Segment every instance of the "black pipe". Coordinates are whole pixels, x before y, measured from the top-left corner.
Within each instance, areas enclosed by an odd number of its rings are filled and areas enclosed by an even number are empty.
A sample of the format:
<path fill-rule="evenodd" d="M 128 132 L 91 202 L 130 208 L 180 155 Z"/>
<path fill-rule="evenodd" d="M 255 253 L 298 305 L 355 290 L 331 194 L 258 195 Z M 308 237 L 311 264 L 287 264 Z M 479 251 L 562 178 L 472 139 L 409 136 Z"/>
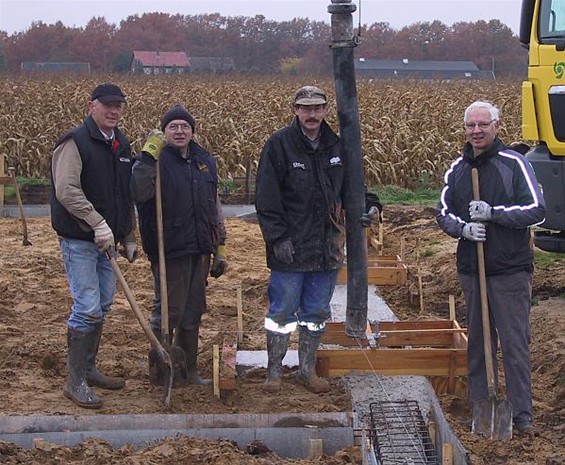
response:
<path fill-rule="evenodd" d="M 355 79 L 353 50 L 358 42 L 354 36 L 352 14 L 357 7 L 348 0 L 331 0 L 332 4 L 327 7 L 331 16 L 333 64 L 340 134 L 343 144 L 346 163 L 346 192 L 345 197 L 347 264 L 347 290 L 346 333 L 351 337 L 365 338 L 367 319 L 368 291 L 367 264 L 367 240 L 365 232 L 360 222 L 361 215 L 365 212 L 365 186 L 356 83 Z"/>

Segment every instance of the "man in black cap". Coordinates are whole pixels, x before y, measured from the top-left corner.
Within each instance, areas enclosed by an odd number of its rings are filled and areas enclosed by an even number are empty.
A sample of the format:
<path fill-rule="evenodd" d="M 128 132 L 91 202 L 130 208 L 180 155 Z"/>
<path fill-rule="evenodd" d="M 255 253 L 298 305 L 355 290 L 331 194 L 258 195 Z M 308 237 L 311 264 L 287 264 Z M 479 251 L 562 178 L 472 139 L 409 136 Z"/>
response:
<path fill-rule="evenodd" d="M 67 132 L 56 144 L 51 161 L 52 181 L 51 212 L 52 225 L 58 235 L 68 281 L 73 301 L 67 324 L 68 357 L 67 362 L 68 376 L 63 389 L 64 395 L 80 406 L 86 408 L 101 408 L 102 402 L 91 386 L 120 390 L 125 384 L 124 378 L 106 376 L 96 369 L 96 360 L 105 317 L 110 310 L 116 287 L 116 280 L 106 253 L 116 254 L 116 243 L 123 246 L 122 254 L 131 262 L 137 257 L 137 249 L 134 233 L 135 221 L 133 205 L 129 192 L 129 184 L 133 162 L 129 142 L 117 127 L 124 111 L 126 99 L 120 88 L 114 84 L 101 84 L 94 89 L 88 104 L 88 115 L 83 123 Z"/>
<path fill-rule="evenodd" d="M 175 105 L 163 114 L 160 125 L 161 131 L 152 131 L 133 167 L 131 191 L 138 208 L 142 245 L 150 261 L 154 282 L 155 299 L 151 317 L 151 327 L 156 336 L 161 340 L 161 291 L 160 287 L 155 188 L 156 167 L 158 162 L 161 175 L 164 245 L 171 340 L 184 351 L 186 370 L 175 368 L 175 385 L 198 384 L 209 384 L 212 380 L 200 378 L 197 368 L 198 340 L 202 314 L 206 311 L 206 282 L 208 274 L 215 278 L 220 277 L 227 269 L 225 247 L 226 233 L 221 206 L 219 201 L 217 168 L 214 158 L 193 139 L 195 120 L 183 105 Z M 150 353 L 149 362 L 150 383 L 161 386 L 163 375 L 159 370 L 160 366 Z"/>
<path fill-rule="evenodd" d="M 287 351 L 291 332 L 299 328 L 299 368 L 295 379 L 313 393 L 322 393 L 331 390 L 328 381 L 317 376 L 315 371 L 316 353 L 327 320 L 331 317 L 330 302 L 336 285 L 338 268 L 343 264 L 345 239 L 345 218 L 342 203 L 344 191 L 344 151 L 340 140 L 325 120 L 327 109 L 327 96 L 323 90 L 315 86 L 304 86 L 295 93 L 292 103 L 294 118 L 291 124 L 273 134 L 262 149 L 256 180 L 256 205 L 257 215 L 266 247 L 267 265 L 271 271 L 268 289 L 269 306 L 265 319 L 265 327 L 267 335 L 268 373 L 263 388 L 264 392 L 275 393 L 280 390 L 282 377 L 282 361 Z M 375 194 L 366 193 L 367 212 L 361 219 L 362 226 L 368 226 L 382 207 Z"/>

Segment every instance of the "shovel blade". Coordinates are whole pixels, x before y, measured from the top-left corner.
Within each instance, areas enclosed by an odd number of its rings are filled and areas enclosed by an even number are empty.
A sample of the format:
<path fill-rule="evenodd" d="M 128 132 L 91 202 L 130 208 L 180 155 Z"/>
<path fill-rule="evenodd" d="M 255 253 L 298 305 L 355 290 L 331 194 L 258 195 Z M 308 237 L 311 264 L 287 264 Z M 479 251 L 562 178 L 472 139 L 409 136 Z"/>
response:
<path fill-rule="evenodd" d="M 504 399 L 499 399 L 493 397 L 478 402 L 474 405 L 473 409 L 472 432 L 476 434 L 484 436 L 490 439 L 502 440 L 512 438 L 512 408 L 510 402 Z"/>
<path fill-rule="evenodd" d="M 149 352 L 150 383 L 154 386 L 164 386 L 171 370 L 174 375 L 174 386 L 184 386 L 186 383 L 187 375 L 186 360 L 184 352 L 181 348 L 174 346 L 169 346 L 169 350 L 154 349 L 152 348 Z"/>

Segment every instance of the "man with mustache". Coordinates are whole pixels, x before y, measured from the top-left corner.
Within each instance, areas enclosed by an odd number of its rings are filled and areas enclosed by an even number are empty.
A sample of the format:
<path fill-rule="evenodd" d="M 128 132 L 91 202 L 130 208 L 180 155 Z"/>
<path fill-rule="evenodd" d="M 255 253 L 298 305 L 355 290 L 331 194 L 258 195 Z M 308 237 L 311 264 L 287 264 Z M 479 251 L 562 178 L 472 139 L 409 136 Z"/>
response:
<path fill-rule="evenodd" d="M 257 216 L 266 246 L 267 264 L 271 271 L 268 289 L 269 307 L 264 321 L 267 334 L 268 374 L 262 390 L 269 393 L 279 393 L 282 377 L 282 362 L 287 350 L 291 333 L 299 327 L 299 369 L 296 376 L 298 382 L 314 393 L 329 392 L 329 382 L 315 374 L 316 352 L 327 321 L 331 315 L 330 303 L 335 287 L 338 268 L 343 264 L 345 237 L 344 214 L 342 202 L 344 186 L 344 152 L 340 140 L 325 120 L 327 109 L 327 96 L 323 90 L 314 86 L 304 86 L 296 92 L 293 99 L 294 119 L 290 125 L 274 133 L 263 147 L 256 177 L 256 204 Z M 366 203 L 374 215 L 380 205 L 375 194 L 367 194 Z M 370 225 L 370 216 L 365 215 L 361 222 L 366 226 Z"/>

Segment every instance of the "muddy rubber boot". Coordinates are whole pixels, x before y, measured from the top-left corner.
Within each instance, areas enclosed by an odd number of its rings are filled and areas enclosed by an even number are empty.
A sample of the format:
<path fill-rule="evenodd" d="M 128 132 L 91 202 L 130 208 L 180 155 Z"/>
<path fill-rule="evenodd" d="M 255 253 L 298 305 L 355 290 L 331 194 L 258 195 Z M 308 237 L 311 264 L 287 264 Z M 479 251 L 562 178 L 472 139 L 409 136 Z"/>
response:
<path fill-rule="evenodd" d="M 96 367 L 96 359 L 98 352 L 103 327 L 103 323 L 99 323 L 95 325 L 94 338 L 94 345 L 93 350 L 88 353 L 87 360 L 87 365 L 86 380 L 89 385 L 111 390 L 115 390 L 122 389 L 125 385 L 125 378 L 108 376 L 98 371 Z"/>
<path fill-rule="evenodd" d="M 94 346 L 94 339 L 96 336 L 93 332 L 89 333 L 80 332 L 69 328 L 67 334 L 68 351 L 67 364 L 68 375 L 63 388 L 63 392 L 64 396 L 71 400 L 76 404 L 83 408 L 98 409 L 102 407 L 102 402 L 95 392 L 91 389 L 86 380 L 87 359 Z"/>
<path fill-rule="evenodd" d="M 318 377 L 315 370 L 316 360 L 316 354 L 320 341 L 320 335 L 314 337 L 313 333 L 303 326 L 299 326 L 299 348 L 298 352 L 299 358 L 299 369 L 296 375 L 297 381 L 301 384 L 305 386 L 307 390 L 315 394 L 329 392 L 330 390 L 330 384 L 326 379 Z"/>
<path fill-rule="evenodd" d="M 211 379 L 200 378 L 197 367 L 198 345 L 198 337 L 199 333 L 198 329 L 194 330 L 184 330 L 179 327 L 176 331 L 175 345 L 181 348 L 184 352 L 186 360 L 186 383 L 190 385 L 208 385 L 212 383 Z"/>
<path fill-rule="evenodd" d="M 265 382 L 262 387 L 262 390 L 267 393 L 277 393 L 280 391 L 282 382 L 282 373 L 283 369 L 282 362 L 287 351 L 290 338 L 290 334 L 282 334 L 271 331 L 267 331 L 267 346 L 268 358 L 267 377 Z"/>

